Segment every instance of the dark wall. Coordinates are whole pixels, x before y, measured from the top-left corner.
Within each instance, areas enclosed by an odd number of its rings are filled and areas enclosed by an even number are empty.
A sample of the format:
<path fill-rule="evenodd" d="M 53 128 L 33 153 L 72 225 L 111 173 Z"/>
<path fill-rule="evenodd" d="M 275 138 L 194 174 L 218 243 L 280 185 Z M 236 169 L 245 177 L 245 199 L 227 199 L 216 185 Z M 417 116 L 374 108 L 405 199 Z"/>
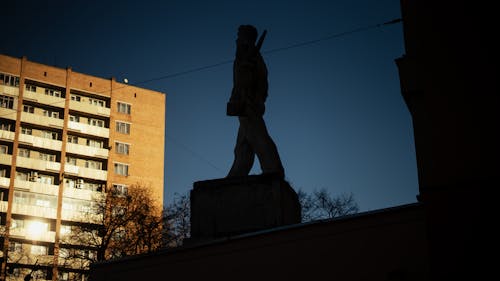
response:
<path fill-rule="evenodd" d="M 432 273 L 433 280 L 444 280 L 468 277 L 474 279 L 486 275 L 488 259 L 482 253 L 492 246 L 491 236 L 493 225 L 487 221 L 493 221 L 494 193 L 499 184 L 500 165 L 499 156 L 499 92 L 498 73 L 495 59 L 497 50 L 493 41 L 497 32 L 493 30 L 494 8 L 480 1 L 447 1 L 401 0 L 406 54 L 396 61 L 399 68 L 402 93 L 412 115 L 418 166 L 420 198 L 426 208 Z"/>
<path fill-rule="evenodd" d="M 248 235 L 194 247 L 160 252 L 152 255 L 142 256 L 94 265 L 92 269 L 91 280 L 95 281 L 108 280 L 153 280 L 155 276 L 162 276 L 166 279 L 191 280 L 320 280 L 324 279 L 329 280 L 426 280 L 428 273 L 424 215 L 422 207 L 418 203 L 344 218 L 308 224 L 301 224 L 265 232 Z"/>

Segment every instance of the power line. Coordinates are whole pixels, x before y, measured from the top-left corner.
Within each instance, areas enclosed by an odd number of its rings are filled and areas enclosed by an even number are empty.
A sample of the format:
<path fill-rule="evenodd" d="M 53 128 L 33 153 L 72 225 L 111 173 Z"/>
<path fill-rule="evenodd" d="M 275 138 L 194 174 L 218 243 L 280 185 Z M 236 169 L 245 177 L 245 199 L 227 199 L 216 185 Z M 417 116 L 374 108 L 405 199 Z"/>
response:
<path fill-rule="evenodd" d="M 342 32 L 327 36 L 312 40 L 297 43 L 286 46 L 268 50 L 261 52 L 264 54 L 269 54 L 283 51 L 319 43 L 320 42 L 329 40 L 352 34 L 357 33 L 398 23 L 402 21 L 401 17 L 392 20 L 381 23 L 361 27 L 347 31 Z M 232 63 L 233 59 L 229 60 L 226 60 L 213 64 L 203 66 L 183 71 L 173 73 L 154 78 L 147 79 L 133 84 L 126 84 L 120 87 L 117 87 L 112 90 L 116 90 L 124 88 L 128 86 L 136 86 L 152 82 L 171 78 L 189 74 L 205 70 Z M 61 100 L 53 103 L 45 104 L 48 105 L 54 105 L 60 103 L 65 102 L 65 100 Z M 110 90 L 104 90 L 106 91 L 96 92 L 97 93 L 106 93 L 112 91 Z M 12 114 L 13 113 L 9 113 L 2 115 L 0 117 L 5 116 Z M 17 109 L 18 112 L 22 109 Z"/>

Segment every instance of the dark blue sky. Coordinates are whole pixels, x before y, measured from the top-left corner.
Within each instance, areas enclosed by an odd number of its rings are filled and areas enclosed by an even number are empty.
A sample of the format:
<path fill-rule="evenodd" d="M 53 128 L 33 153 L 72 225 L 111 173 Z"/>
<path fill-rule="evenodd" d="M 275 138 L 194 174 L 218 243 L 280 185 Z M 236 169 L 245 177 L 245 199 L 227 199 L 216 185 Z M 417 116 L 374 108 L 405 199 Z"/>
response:
<path fill-rule="evenodd" d="M 309 192 L 315 189 L 326 188 L 333 194 L 352 192 L 363 211 L 415 202 L 418 191 L 416 163 L 411 118 L 400 93 L 397 69 L 394 60 L 405 53 L 401 23 L 386 26 L 294 48 L 271 53 L 265 51 L 289 46 L 384 22 L 401 17 L 399 0 L 375 1 L 365 0 L 325 1 L 233 1 L 12 1 L 2 4 L 3 39 L 0 43 L 0 52 L 15 57 L 27 56 L 29 60 L 65 68 L 70 65 L 75 71 L 106 78 L 128 79 L 129 83 L 167 93 L 166 124 L 165 203 L 171 202 L 174 193 L 184 194 L 190 190 L 194 181 L 224 177 L 231 166 L 238 124 L 237 118 L 225 116 L 225 108 L 232 86 L 232 63 L 176 76 L 172 74 L 233 60 L 236 34 L 239 24 L 254 24 L 260 31 L 267 29 L 268 33 L 262 49 L 269 71 L 269 95 L 265 120 L 271 135 L 276 143 L 285 168 L 286 178 L 294 188 Z M 260 173 L 257 160 L 252 173 Z"/>

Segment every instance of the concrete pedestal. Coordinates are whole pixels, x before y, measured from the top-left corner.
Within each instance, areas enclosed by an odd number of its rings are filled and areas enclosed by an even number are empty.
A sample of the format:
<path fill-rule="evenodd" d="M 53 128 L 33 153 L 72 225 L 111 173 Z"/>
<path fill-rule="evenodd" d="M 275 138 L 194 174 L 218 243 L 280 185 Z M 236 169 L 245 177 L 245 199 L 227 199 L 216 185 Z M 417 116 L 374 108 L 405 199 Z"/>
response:
<path fill-rule="evenodd" d="M 280 178 L 269 175 L 253 175 L 243 177 L 227 178 L 195 182 L 190 196 L 191 200 L 191 236 L 190 243 L 205 241 L 291 224 L 301 223 L 301 210 L 296 193 L 287 182 Z"/>

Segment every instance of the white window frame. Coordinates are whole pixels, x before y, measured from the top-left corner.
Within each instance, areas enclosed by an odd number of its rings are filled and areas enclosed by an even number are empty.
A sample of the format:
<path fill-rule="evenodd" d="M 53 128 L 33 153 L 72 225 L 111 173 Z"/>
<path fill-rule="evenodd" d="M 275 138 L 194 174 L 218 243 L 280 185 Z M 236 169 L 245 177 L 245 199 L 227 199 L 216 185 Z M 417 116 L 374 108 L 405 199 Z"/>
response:
<path fill-rule="evenodd" d="M 114 173 L 118 175 L 127 176 L 129 176 L 129 164 L 122 163 L 116 162 L 114 162 Z"/>
<path fill-rule="evenodd" d="M 117 112 L 130 115 L 131 113 L 131 104 L 129 103 L 127 103 L 119 101 L 117 103 Z"/>
<path fill-rule="evenodd" d="M 130 144 L 121 142 L 115 141 L 115 152 L 118 154 L 129 155 L 130 149 Z"/>
<path fill-rule="evenodd" d="M 118 132 L 124 134 L 130 135 L 131 123 L 120 121 L 117 120 L 115 124 L 116 124 L 116 132 Z"/>

